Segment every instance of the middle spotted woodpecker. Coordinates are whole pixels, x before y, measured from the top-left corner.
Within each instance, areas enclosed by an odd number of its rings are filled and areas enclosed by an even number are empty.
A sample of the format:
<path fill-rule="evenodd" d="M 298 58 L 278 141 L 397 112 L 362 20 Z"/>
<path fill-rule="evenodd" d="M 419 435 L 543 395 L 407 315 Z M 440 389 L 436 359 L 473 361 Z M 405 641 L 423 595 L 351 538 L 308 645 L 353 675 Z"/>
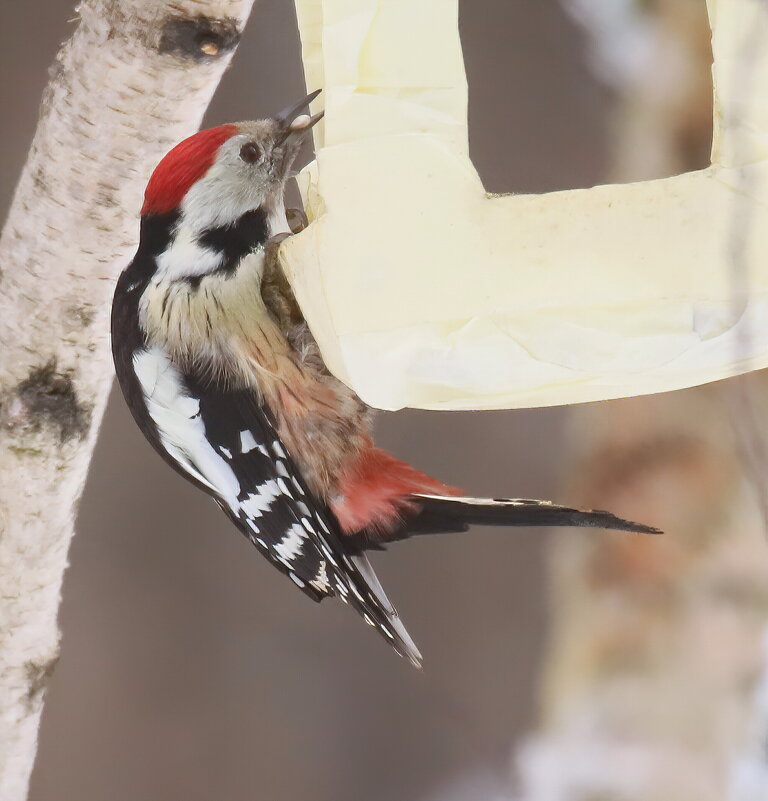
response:
<path fill-rule="evenodd" d="M 582 511 L 535 500 L 470 498 L 374 446 L 371 435 L 371 412 L 354 392 L 330 374 L 274 255 L 279 240 L 290 233 L 284 205 L 284 188 L 303 137 L 322 116 L 303 114 L 316 92 L 272 119 L 221 126 L 200 132 L 180 143 L 161 160 L 147 186 L 141 216 L 140 243 L 135 258 L 119 278 L 113 302 L 112 343 L 118 380 L 130 410 L 145 436 L 168 464 L 211 497 L 244 535 L 303 591 L 316 601 L 335 595 L 352 606 L 404 656 L 418 666 L 422 658 L 374 574 L 364 551 L 420 533 L 465 531 L 470 524 L 517 526 L 591 526 L 652 533 L 657 530 L 598 511 Z"/>

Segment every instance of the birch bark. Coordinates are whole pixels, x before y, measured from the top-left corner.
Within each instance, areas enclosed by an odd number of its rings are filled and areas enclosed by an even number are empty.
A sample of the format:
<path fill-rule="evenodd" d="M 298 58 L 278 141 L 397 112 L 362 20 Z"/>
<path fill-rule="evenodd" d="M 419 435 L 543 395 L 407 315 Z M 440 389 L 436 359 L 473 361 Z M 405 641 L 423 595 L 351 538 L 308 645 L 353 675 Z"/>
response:
<path fill-rule="evenodd" d="M 167 149 L 197 127 L 238 42 L 253 0 L 86 0 L 79 6 L 77 29 L 55 59 L 38 126 L 0 241 L 0 797 L 5 801 L 24 799 L 33 762 L 44 691 L 58 654 L 57 608 L 74 518 L 112 377 L 108 343 L 109 304 L 114 278 L 129 258 L 138 236 L 137 213 L 144 184 L 155 163 Z"/>

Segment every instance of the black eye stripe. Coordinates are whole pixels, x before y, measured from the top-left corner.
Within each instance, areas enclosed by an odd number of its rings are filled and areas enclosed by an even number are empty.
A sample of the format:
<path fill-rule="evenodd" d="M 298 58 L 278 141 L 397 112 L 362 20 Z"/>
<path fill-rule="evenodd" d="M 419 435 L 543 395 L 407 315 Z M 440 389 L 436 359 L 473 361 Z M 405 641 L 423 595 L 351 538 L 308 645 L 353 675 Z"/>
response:
<path fill-rule="evenodd" d="M 240 156 L 243 161 L 247 163 L 252 164 L 259 160 L 262 154 L 261 148 L 254 142 L 250 141 L 243 144 L 240 150 Z"/>

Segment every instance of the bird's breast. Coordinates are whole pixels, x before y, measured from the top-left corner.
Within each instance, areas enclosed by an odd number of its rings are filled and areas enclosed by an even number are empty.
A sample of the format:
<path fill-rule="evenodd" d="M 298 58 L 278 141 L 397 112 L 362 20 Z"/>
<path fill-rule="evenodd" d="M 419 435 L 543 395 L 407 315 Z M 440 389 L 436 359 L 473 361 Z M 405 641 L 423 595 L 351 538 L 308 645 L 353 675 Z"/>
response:
<path fill-rule="evenodd" d="M 248 256 L 237 271 L 229 275 L 211 274 L 189 280 L 166 280 L 159 278 L 151 281 L 140 302 L 140 316 L 149 344 L 161 347 L 185 370 L 236 389 L 251 388 L 272 417 L 284 446 L 303 474 L 311 490 L 321 498 L 333 497 L 337 490 L 337 479 L 347 458 L 364 444 L 369 430 L 367 409 L 351 391 L 327 372 L 313 338 L 306 328 L 303 336 L 297 337 L 295 332 L 284 332 L 265 304 L 261 291 L 263 271 L 263 253 Z"/>

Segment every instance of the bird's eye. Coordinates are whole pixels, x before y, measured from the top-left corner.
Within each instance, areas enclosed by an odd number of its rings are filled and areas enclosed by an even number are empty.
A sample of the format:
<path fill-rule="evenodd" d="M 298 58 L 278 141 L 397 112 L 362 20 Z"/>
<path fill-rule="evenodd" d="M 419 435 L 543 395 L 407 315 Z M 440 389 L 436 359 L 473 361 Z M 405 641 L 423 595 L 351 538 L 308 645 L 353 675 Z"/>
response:
<path fill-rule="evenodd" d="M 256 143 L 251 141 L 244 144 L 240 150 L 240 156 L 243 161 L 249 164 L 252 164 L 258 161 L 262 154 L 261 148 Z"/>

